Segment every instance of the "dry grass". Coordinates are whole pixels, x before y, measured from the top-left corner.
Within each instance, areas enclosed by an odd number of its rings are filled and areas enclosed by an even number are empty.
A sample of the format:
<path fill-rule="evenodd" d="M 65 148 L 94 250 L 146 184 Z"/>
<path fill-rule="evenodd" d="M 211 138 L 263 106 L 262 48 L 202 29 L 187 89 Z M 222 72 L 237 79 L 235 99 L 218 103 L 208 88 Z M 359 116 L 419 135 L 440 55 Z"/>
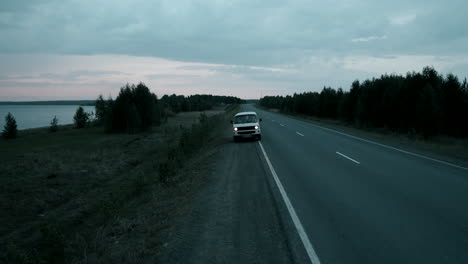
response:
<path fill-rule="evenodd" d="M 157 173 L 161 157 L 167 156 L 166 150 L 180 137 L 181 127 L 188 127 L 198 120 L 200 113 L 192 112 L 179 114 L 169 119 L 167 123 L 149 132 L 135 135 L 117 134 L 103 134 L 101 128 L 88 128 L 79 130 L 63 127 L 56 133 L 48 133 L 46 129 L 35 129 L 21 132 L 18 139 L 9 141 L 0 140 L 0 262 L 33 263 L 41 261 L 60 263 L 140 263 L 142 258 L 160 245 L 160 233 L 170 224 L 171 214 L 176 214 L 178 205 L 182 204 L 200 182 L 190 175 L 203 168 L 206 155 L 211 155 L 209 150 L 181 165 L 180 169 L 186 175 L 173 186 L 164 186 L 159 184 Z M 206 112 L 207 116 L 220 113 L 220 110 Z"/>

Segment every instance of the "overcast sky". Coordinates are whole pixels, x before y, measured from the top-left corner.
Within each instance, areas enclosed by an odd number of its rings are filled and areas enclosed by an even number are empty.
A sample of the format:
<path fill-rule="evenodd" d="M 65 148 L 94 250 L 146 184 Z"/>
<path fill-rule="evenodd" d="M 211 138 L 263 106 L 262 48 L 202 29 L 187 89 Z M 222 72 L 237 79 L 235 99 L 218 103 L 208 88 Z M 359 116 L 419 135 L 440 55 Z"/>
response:
<path fill-rule="evenodd" d="M 463 0 L 434 1 L 404 0 L 381 1 L 369 0 L 283 0 L 248 0 L 236 1 L 206 0 L 186 1 L 168 0 L 161 1 L 139 0 L 128 1 L 64 0 L 2 0 L 0 7 L 0 100 L 89 99 L 95 99 L 99 94 L 115 96 L 125 83 L 145 82 L 158 96 L 168 93 L 184 94 L 207 93 L 238 96 L 244 98 L 257 98 L 263 95 L 289 94 L 306 91 L 319 91 L 325 86 L 348 89 L 353 80 L 377 77 L 385 73 L 404 74 L 409 71 L 420 71 L 427 64 L 442 73 L 453 73 L 464 79 L 468 74 L 468 2 Z"/>

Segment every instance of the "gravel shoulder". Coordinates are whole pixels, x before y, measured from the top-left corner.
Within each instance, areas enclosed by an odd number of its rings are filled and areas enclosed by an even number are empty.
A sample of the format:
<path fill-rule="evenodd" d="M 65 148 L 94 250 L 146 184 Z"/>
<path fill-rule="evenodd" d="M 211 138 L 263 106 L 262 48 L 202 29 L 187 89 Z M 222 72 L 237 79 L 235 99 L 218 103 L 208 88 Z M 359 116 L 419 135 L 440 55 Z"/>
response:
<path fill-rule="evenodd" d="M 158 255 L 157 262 L 164 263 L 292 263 L 293 259 L 283 223 L 281 213 L 271 187 L 268 177 L 272 177 L 266 171 L 262 160 L 259 156 L 258 143 L 254 141 L 246 141 L 237 144 L 233 143 L 228 130 L 216 151 L 215 158 L 208 176 L 207 183 L 194 197 L 185 214 L 180 217 L 172 228 L 167 240 Z"/>

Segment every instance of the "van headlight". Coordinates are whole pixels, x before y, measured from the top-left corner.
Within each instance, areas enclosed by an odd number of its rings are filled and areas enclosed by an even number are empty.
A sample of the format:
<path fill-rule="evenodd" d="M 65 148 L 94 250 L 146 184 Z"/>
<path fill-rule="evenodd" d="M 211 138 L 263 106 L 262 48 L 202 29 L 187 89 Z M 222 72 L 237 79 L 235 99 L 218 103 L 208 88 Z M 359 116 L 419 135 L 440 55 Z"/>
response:
<path fill-rule="evenodd" d="M 259 128 L 258 124 L 257 126 L 256 124 L 255 129 L 258 130 Z"/>
<path fill-rule="evenodd" d="M 239 129 L 236 127 L 234 127 L 234 131 L 237 131 Z"/>

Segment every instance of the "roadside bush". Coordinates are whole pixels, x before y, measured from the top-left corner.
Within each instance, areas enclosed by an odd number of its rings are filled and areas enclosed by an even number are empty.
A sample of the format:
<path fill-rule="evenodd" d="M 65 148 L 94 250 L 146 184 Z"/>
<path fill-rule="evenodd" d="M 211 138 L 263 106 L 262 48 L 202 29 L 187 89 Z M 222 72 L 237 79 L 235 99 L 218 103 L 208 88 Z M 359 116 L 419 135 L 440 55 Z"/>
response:
<path fill-rule="evenodd" d="M 5 124 L 4 128 L 2 132 L 2 136 L 7 139 L 13 139 L 17 137 L 17 125 L 16 120 L 10 112 L 5 116 Z"/>
<path fill-rule="evenodd" d="M 86 127 L 89 121 L 89 114 L 84 111 L 83 107 L 79 106 L 77 110 L 74 117 L 74 123 L 76 128 L 82 128 Z"/>
<path fill-rule="evenodd" d="M 189 158 L 197 152 L 209 139 L 217 126 L 224 123 L 224 118 L 222 114 L 220 114 L 209 117 L 204 113 L 201 113 L 199 119 L 199 123 L 193 125 L 189 128 L 180 127 L 182 131 L 178 142 L 169 148 L 167 159 L 159 164 L 159 178 L 162 183 L 166 183 L 170 182 L 171 177 L 176 173 L 178 165 L 185 159 Z"/>
<path fill-rule="evenodd" d="M 57 132 L 58 130 L 58 119 L 55 115 L 54 117 L 51 121 L 49 129 L 50 132 Z"/>

